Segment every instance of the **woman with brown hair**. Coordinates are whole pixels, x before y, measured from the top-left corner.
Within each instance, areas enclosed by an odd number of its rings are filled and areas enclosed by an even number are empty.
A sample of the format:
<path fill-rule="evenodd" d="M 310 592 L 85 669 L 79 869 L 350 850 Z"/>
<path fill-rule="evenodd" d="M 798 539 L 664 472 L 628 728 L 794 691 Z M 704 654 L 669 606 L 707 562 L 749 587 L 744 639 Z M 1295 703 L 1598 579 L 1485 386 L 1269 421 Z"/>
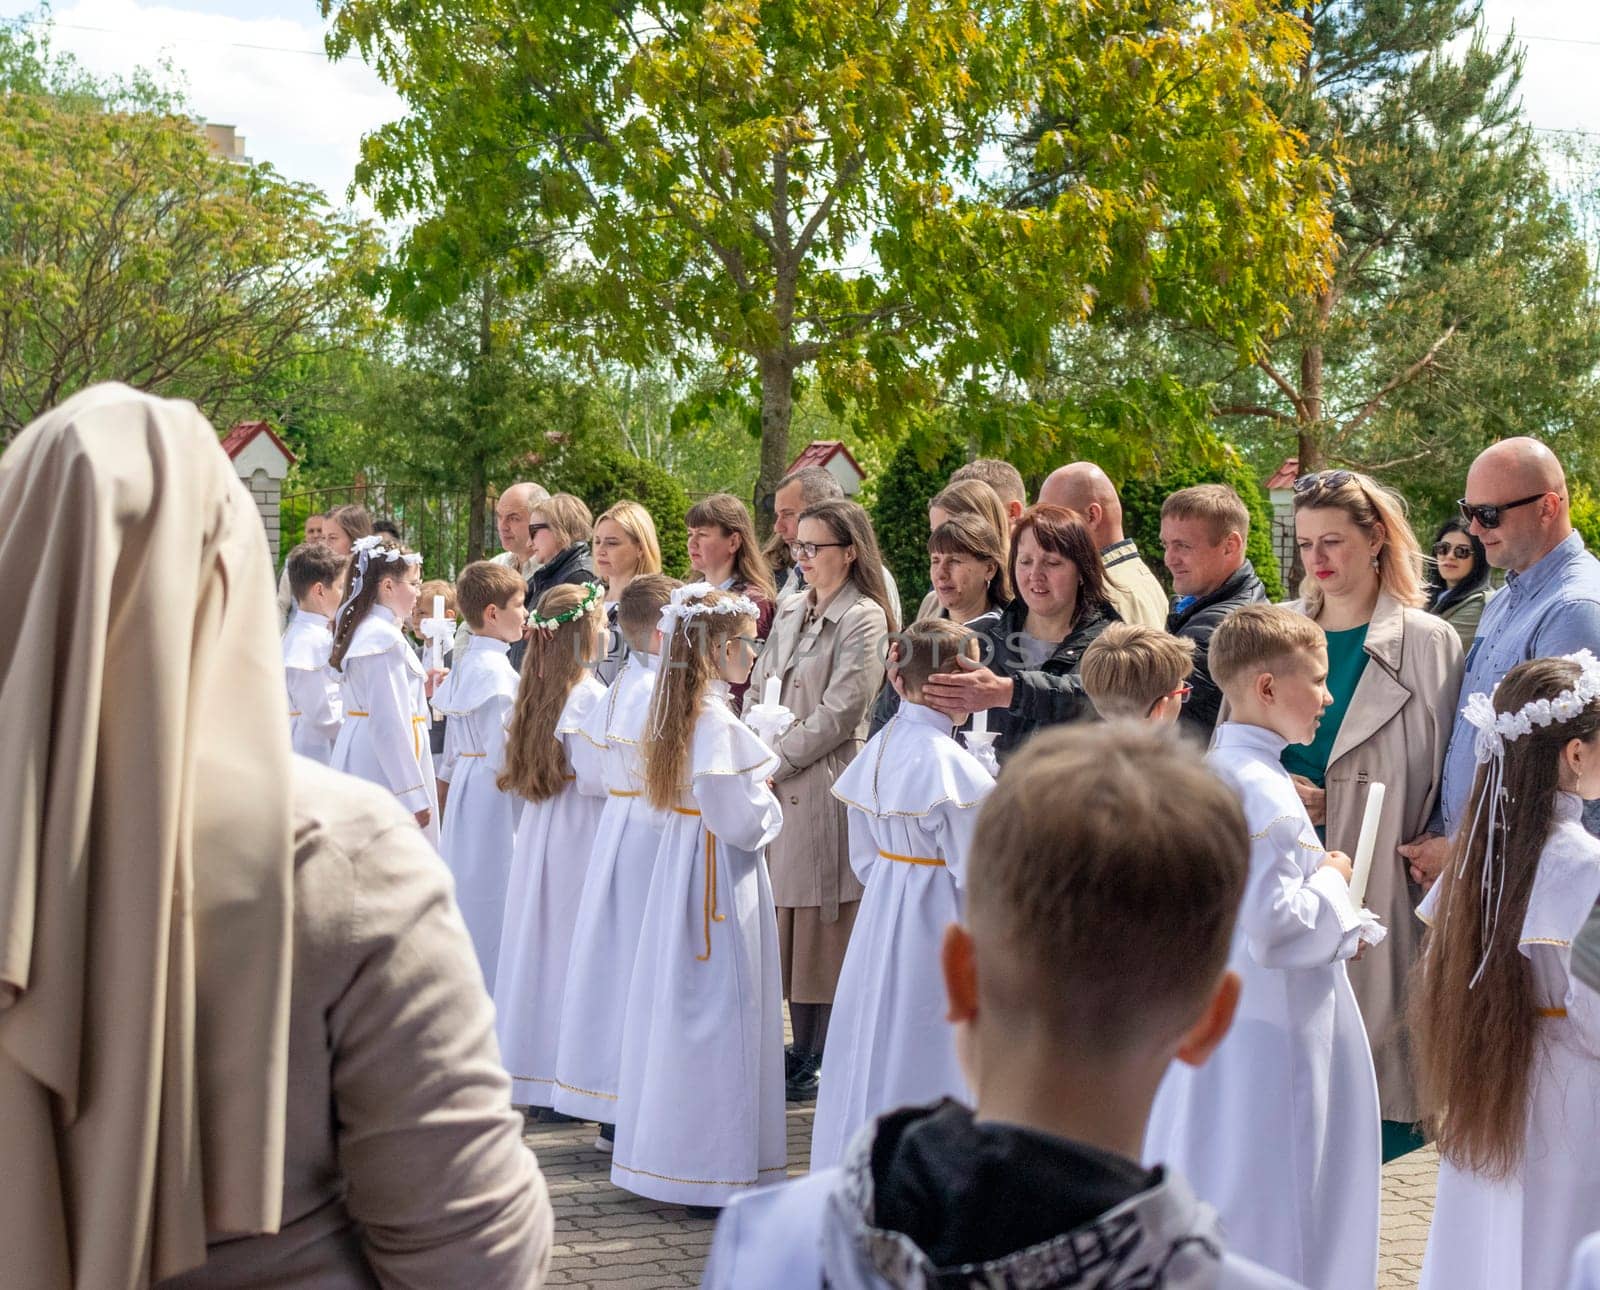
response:
<path fill-rule="evenodd" d="M 1077 513 L 1057 506 L 1037 505 L 1021 514 L 1012 537 L 1009 573 L 1019 595 L 986 630 L 985 662 L 959 675 L 943 674 L 929 678 L 923 701 L 961 721 L 978 711 L 986 711 L 998 753 L 1010 752 L 1038 727 L 1095 716 L 1078 674 L 1083 652 L 1109 622 L 1120 621 L 1108 598 L 1103 564 L 1093 539 Z"/>
<path fill-rule="evenodd" d="M 808 589 L 778 606 L 766 649 L 752 675 L 745 707 L 763 699 L 767 678 L 778 678 L 782 703 L 794 714 L 795 722 L 772 742 L 780 764 L 772 779 L 784 813 L 784 831 L 768 850 L 778 917 L 784 992 L 789 1002 L 795 1040 L 787 1074 L 790 1101 L 814 1098 L 834 992 L 863 889 L 849 866 L 845 808 L 832 794 L 833 784 L 866 740 L 869 708 L 883 681 L 885 642 L 892 618 L 876 540 L 866 512 L 853 501 L 828 501 L 802 511 L 792 552 Z"/>
<path fill-rule="evenodd" d="M 1329 656 L 1328 687 L 1333 699 L 1311 744 L 1287 746 L 1281 758 L 1328 847 L 1354 854 L 1370 781 L 1384 782 L 1386 793 L 1366 902 L 1390 930 L 1386 939 L 1348 967 L 1378 1071 L 1386 1160 L 1423 1144 L 1414 1126 L 1428 1108 L 1416 1096 L 1404 1019 L 1408 975 L 1421 943 L 1421 927 L 1412 915 L 1422 891 L 1412 882 L 1397 846 L 1424 832 L 1433 809 L 1463 670 L 1462 648 L 1451 625 L 1423 609 L 1422 556 L 1398 495 L 1364 475 L 1343 469 L 1302 476 L 1295 484 L 1294 515 L 1300 557 L 1306 573 L 1297 607 L 1323 629 Z"/>
<path fill-rule="evenodd" d="M 1524 662 L 1508 673 L 1491 698 L 1475 693 L 1462 717 L 1475 728 L 1478 767 L 1465 827 L 1455 836 L 1448 864 L 1417 912 L 1429 925 L 1409 1012 L 1416 1043 L 1418 1079 L 1434 1119 L 1441 1159 L 1434 1215 L 1420 1281 L 1425 1290 L 1535 1290 L 1563 1285 L 1573 1252 L 1588 1233 L 1600 1227 L 1600 1175 L 1592 1165 L 1593 1144 L 1600 1136 L 1600 997 L 1570 977 L 1571 944 L 1600 896 L 1600 843 L 1583 828 L 1583 801 L 1600 798 L 1600 660 L 1587 652 Z"/>
<path fill-rule="evenodd" d="M 709 494 L 689 508 L 685 521 L 688 532 L 688 551 L 691 567 L 706 583 L 748 598 L 760 610 L 756 627 L 757 638 L 765 641 L 771 628 L 776 591 L 771 571 L 757 541 L 753 521 L 744 503 L 729 493 Z M 748 685 L 734 685 L 729 692 L 737 711 Z"/>

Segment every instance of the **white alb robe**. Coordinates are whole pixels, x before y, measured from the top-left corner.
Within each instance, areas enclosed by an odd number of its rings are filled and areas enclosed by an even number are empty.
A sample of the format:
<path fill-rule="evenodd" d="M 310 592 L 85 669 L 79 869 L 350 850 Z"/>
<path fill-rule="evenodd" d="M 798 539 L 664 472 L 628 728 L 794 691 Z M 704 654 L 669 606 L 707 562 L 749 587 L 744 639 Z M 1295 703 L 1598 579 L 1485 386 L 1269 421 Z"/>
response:
<path fill-rule="evenodd" d="M 426 692 L 426 674 L 402 633 L 394 613 L 376 603 L 355 630 L 339 671 L 345 718 L 330 761 L 331 768 L 359 776 L 390 790 L 412 814 L 426 809 L 431 814 L 423 833 L 438 846 L 439 815 L 433 758 L 429 738 L 431 719 Z"/>
<path fill-rule="evenodd" d="M 325 765 L 329 764 L 343 718 L 340 684 L 327 665 L 333 641 L 327 618 L 298 609 L 292 612 L 281 642 L 290 720 L 292 750 Z"/>
<path fill-rule="evenodd" d="M 603 700 L 591 708 L 578 736 L 600 754 L 606 799 L 593 837 L 574 923 L 562 998 L 553 1107 L 563 1113 L 607 1123 L 615 1121 L 625 1011 L 651 877 L 667 816 L 649 806 L 643 796 L 639 752 L 652 697 L 658 657 L 634 652 L 629 656 Z"/>
<path fill-rule="evenodd" d="M 605 697 L 605 686 L 586 672 L 570 693 L 553 734 L 562 746 L 570 778 L 560 793 L 549 799 L 524 805 L 515 838 L 493 991 L 502 1059 L 513 1083 L 512 1100 L 518 1106 L 552 1106 L 563 996 L 577 910 L 595 834 L 606 799 L 600 752 L 579 734 L 581 725 Z"/>
<path fill-rule="evenodd" d="M 970 1093 L 958 1062 L 940 968 L 940 948 L 946 928 L 959 919 L 965 863 L 981 804 L 995 780 L 951 735 L 950 719 L 930 708 L 907 702 L 850 764 L 833 787 L 833 794 L 848 806 L 849 860 L 865 889 L 835 995 L 813 1129 L 811 1170 L 838 1165 L 856 1134 L 880 1114 L 895 1107 L 950 1098 L 970 1102 Z"/>
<path fill-rule="evenodd" d="M 1541 1015 L 1530 1088 L 1525 1159 L 1514 1176 L 1497 1182 L 1441 1160 L 1433 1218 L 1420 1283 L 1423 1290 L 1540 1290 L 1561 1285 L 1583 1239 L 1600 1225 L 1600 995 L 1569 976 L 1571 943 L 1600 896 L 1600 842 L 1583 828 L 1583 801 L 1566 793 L 1558 795 L 1552 832 L 1542 850 L 1517 948 L 1527 958 Z M 1430 924 L 1449 912 L 1437 910 L 1442 886 L 1433 887 L 1417 913 Z"/>
<path fill-rule="evenodd" d="M 1197 1195 L 1220 1211 L 1229 1248 L 1314 1290 L 1351 1290 L 1376 1283 L 1381 1169 L 1381 1132 L 1375 1074 L 1367 1037 L 1343 961 L 1356 953 L 1363 924 L 1343 876 L 1321 865 L 1326 854 L 1279 757 L 1287 741 L 1259 727 L 1227 722 L 1218 729 L 1207 762 L 1240 796 L 1251 835 L 1250 869 L 1228 965 L 1244 979 L 1241 1000 L 1232 1029 L 1207 1064 L 1197 1069 L 1175 1062 L 1158 1090 L 1146 1137 L 1146 1162 L 1168 1165 L 1189 1179 Z"/>
<path fill-rule="evenodd" d="M 445 743 L 436 777 L 450 786 L 440 832 L 440 852 L 455 880 L 457 902 L 466 923 L 489 991 L 494 992 L 514 835 L 523 799 L 498 789 L 496 780 L 504 768 L 507 727 L 518 689 L 518 677 L 507 658 L 510 643 L 472 633 L 431 700 L 435 711 L 446 718 Z"/>
<path fill-rule="evenodd" d="M 782 1002 L 775 907 L 763 849 L 782 829 L 782 809 L 766 783 L 779 761 L 732 713 L 720 683 L 702 702 L 691 741 L 688 792 L 668 820 L 651 881 L 626 1013 L 611 1182 L 653 1200 L 717 1207 L 753 1187 L 780 1180 L 786 1173 Z"/>

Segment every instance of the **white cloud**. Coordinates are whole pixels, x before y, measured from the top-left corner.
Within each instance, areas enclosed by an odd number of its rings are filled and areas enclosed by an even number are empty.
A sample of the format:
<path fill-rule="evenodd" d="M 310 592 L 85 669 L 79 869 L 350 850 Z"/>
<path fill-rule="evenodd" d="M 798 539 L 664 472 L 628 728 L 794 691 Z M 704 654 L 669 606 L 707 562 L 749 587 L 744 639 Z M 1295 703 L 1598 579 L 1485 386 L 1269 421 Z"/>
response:
<path fill-rule="evenodd" d="M 333 63 L 320 53 L 324 31 L 311 4 L 304 6 L 313 18 L 231 16 L 129 0 L 79 0 L 54 9 L 54 46 L 75 55 L 94 73 L 125 75 L 140 66 L 153 67 L 165 58 L 183 77 L 192 112 L 208 120 L 236 126 L 253 160 L 269 162 L 286 176 L 318 185 L 336 206 L 344 205 L 364 133 L 404 114 L 404 103 L 357 57 Z M 370 203 L 358 195 L 355 209 L 370 214 Z"/>

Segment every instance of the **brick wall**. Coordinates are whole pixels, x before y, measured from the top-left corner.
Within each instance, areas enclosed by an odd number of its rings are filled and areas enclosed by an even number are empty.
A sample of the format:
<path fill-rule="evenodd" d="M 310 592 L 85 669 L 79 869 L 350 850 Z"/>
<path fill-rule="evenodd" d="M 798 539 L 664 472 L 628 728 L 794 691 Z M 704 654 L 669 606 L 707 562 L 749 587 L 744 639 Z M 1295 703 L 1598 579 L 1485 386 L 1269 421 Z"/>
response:
<path fill-rule="evenodd" d="M 270 477 L 264 469 L 257 468 L 245 482 L 251 493 L 264 525 L 275 568 L 280 560 L 280 517 L 281 481 Z"/>

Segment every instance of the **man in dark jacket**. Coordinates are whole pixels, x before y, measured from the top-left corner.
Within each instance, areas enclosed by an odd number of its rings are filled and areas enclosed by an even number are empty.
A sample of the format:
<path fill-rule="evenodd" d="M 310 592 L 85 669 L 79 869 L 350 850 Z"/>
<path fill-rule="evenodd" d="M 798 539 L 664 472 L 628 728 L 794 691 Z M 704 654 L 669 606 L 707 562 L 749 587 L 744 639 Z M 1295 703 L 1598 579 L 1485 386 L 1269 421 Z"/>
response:
<path fill-rule="evenodd" d="M 1249 524 L 1249 511 L 1233 489 L 1222 484 L 1205 484 L 1174 492 L 1163 502 L 1160 531 L 1165 564 L 1171 576 L 1177 599 L 1166 630 L 1195 641 L 1195 666 L 1190 681 L 1194 691 L 1181 716 L 1182 727 L 1209 743 L 1221 703 L 1221 694 L 1211 677 L 1208 664 L 1208 645 L 1215 628 L 1238 606 L 1267 600 L 1264 587 L 1244 553 Z"/>

